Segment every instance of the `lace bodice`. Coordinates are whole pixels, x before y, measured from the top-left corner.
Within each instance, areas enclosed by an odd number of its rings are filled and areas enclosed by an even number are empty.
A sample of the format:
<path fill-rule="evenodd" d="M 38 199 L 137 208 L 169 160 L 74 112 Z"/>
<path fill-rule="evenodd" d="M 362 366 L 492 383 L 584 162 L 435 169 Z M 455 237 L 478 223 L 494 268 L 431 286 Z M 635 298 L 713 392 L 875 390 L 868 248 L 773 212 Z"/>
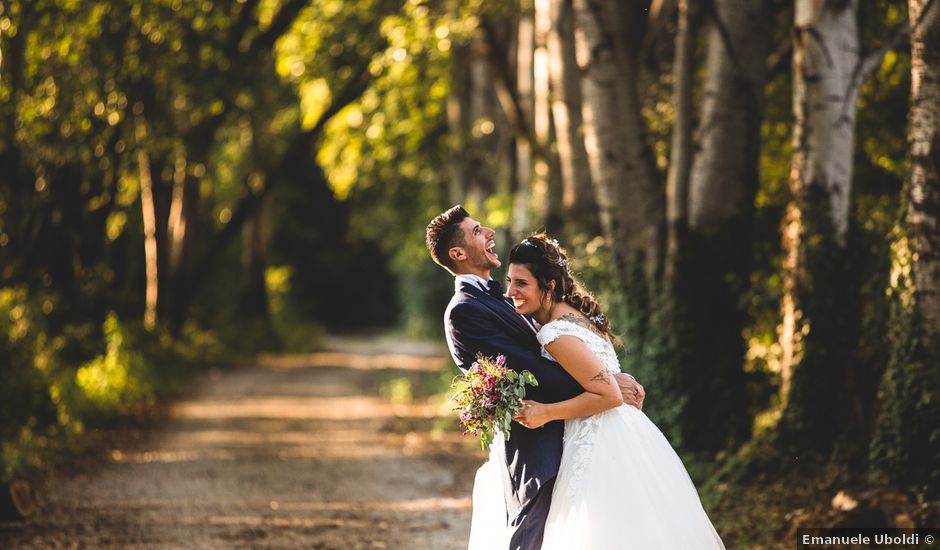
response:
<path fill-rule="evenodd" d="M 611 373 L 620 373 L 619 362 L 612 344 L 607 339 L 591 329 L 580 324 L 567 315 L 558 319 L 548 322 L 538 331 L 537 336 L 539 342 L 542 346 L 541 352 L 543 356 L 554 361 L 555 359 L 545 350 L 545 346 L 561 336 L 568 335 L 576 337 L 584 343 L 594 355 L 599 358 L 607 371 Z"/>
<path fill-rule="evenodd" d="M 567 497 L 574 497 L 578 492 L 582 478 L 592 459 L 593 452 L 603 414 L 619 414 L 618 408 L 588 417 L 565 420 L 564 445 L 564 453 L 569 453 L 571 475 L 555 490 L 562 490 Z M 612 344 L 604 337 L 581 323 L 585 321 L 572 315 L 567 315 L 545 324 L 537 333 L 538 342 L 542 345 L 541 353 L 548 359 L 555 360 L 543 347 L 563 335 L 574 336 L 583 342 L 595 356 L 599 358 L 607 371 L 613 374 L 620 372 L 619 362 Z"/>

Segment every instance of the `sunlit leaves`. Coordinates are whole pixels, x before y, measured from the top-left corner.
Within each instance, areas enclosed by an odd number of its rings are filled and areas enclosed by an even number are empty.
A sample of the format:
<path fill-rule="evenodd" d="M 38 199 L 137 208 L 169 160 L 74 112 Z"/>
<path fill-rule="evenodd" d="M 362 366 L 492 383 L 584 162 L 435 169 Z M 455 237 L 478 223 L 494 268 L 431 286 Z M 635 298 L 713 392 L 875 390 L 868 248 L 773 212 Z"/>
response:
<path fill-rule="evenodd" d="M 303 82 L 300 88 L 300 102 L 302 114 L 302 125 L 306 130 L 314 126 L 330 101 L 331 95 L 328 81 L 324 78 L 317 78 Z"/>
<path fill-rule="evenodd" d="M 147 365 L 140 353 L 131 349 L 125 339 L 125 331 L 117 317 L 112 312 L 105 322 L 104 329 L 107 352 L 95 358 L 78 369 L 75 379 L 78 386 L 94 406 L 109 410 L 125 408 L 152 399 L 153 391 L 148 382 L 151 377 L 147 371 Z"/>
<path fill-rule="evenodd" d="M 423 3 L 407 2 L 399 13 L 387 16 L 381 22 L 380 31 L 387 43 L 384 49 L 376 53 L 369 70 L 377 78 L 358 103 L 348 108 L 348 115 L 334 119 L 328 127 L 327 136 L 319 158 L 325 167 L 331 184 L 338 197 L 348 197 L 355 185 L 365 189 L 382 182 L 384 193 L 394 193 L 404 185 L 444 185 L 446 174 L 443 165 L 431 166 L 429 161 L 443 157 L 443 140 L 428 141 L 429 135 L 439 131 L 445 123 L 443 119 L 444 107 L 448 92 L 449 53 L 453 36 L 451 27 L 462 28 L 462 22 L 455 21 L 450 13 L 434 13 Z"/>

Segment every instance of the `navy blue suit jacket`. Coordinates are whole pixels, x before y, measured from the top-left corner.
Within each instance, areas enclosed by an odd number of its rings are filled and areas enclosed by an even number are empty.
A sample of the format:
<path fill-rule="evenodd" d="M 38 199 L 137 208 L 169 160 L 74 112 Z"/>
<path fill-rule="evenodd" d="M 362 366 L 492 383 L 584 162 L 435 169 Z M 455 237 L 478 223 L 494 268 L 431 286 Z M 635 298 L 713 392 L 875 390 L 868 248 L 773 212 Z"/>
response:
<path fill-rule="evenodd" d="M 580 394 L 585 391 L 560 365 L 541 356 L 539 343 L 532 329 L 507 301 L 491 296 L 473 284 L 463 283 L 455 293 L 445 312 L 445 335 L 454 361 L 463 369 L 469 368 L 478 353 L 488 356 L 505 355 L 507 366 L 517 371 L 530 370 L 540 384 L 536 387 L 527 386 L 525 398 L 541 402 L 559 402 Z M 503 474 L 509 518 L 514 518 L 530 500 L 537 496 L 540 487 L 557 475 L 561 458 L 564 429 L 564 421 L 553 421 L 533 431 L 513 421 L 509 440 L 505 443 L 507 475 Z"/>

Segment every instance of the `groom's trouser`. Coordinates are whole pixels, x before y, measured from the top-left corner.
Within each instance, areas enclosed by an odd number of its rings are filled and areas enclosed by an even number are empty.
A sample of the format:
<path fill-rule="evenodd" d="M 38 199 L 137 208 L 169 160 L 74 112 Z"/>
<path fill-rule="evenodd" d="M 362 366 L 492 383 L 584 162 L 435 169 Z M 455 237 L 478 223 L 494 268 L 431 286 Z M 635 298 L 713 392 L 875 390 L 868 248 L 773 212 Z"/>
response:
<path fill-rule="evenodd" d="M 548 517 L 555 480 L 554 477 L 541 486 L 538 493 L 522 510 L 514 519 L 510 521 L 510 525 L 515 528 L 510 540 L 510 550 L 539 550 L 542 544 L 546 522 Z"/>

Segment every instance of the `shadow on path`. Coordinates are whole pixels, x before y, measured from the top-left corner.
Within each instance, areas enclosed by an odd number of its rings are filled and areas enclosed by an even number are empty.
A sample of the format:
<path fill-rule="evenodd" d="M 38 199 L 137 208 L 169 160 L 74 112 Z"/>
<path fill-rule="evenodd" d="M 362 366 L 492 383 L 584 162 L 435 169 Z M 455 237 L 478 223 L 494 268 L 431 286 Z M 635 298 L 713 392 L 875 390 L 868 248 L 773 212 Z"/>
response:
<path fill-rule="evenodd" d="M 331 338 L 326 352 L 303 355 L 261 357 L 255 367 L 214 373 L 199 381 L 191 397 L 171 405 L 169 421 L 139 446 L 110 450 L 110 461 L 95 471 L 48 479 L 41 510 L 22 526 L 7 526 L 0 530 L 0 546 L 7 548 L 181 548 L 464 549 L 469 531 L 470 493 L 474 469 L 484 460 L 475 441 L 460 435 L 447 405 L 419 400 L 396 404 L 380 396 L 380 381 L 403 377 L 414 383 L 441 376 L 440 370 L 453 368 L 442 349 L 400 342 Z"/>

